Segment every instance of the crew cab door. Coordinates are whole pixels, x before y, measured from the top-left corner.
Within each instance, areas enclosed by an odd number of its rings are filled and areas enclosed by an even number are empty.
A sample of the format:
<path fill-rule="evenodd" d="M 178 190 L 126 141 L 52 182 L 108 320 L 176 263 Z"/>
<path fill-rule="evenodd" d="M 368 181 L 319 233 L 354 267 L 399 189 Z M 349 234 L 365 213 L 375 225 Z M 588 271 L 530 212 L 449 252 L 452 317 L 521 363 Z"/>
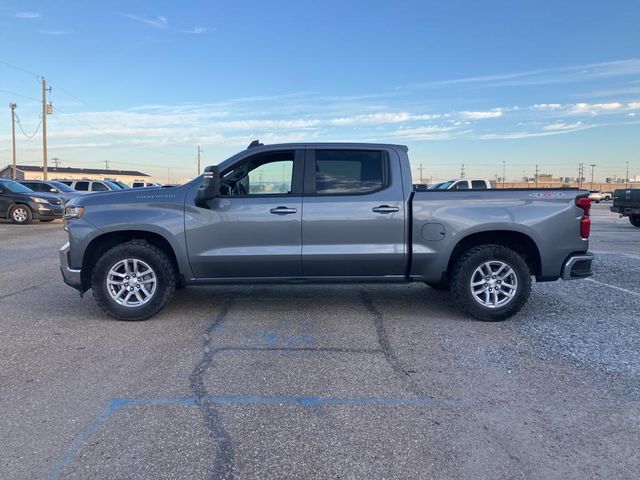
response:
<path fill-rule="evenodd" d="M 192 269 L 196 278 L 221 279 L 239 278 L 302 277 L 301 255 L 302 185 L 304 150 L 279 150 L 259 153 L 245 157 L 220 172 L 221 186 L 220 196 L 206 201 L 204 205 L 186 209 L 185 224 L 188 250 Z"/>
<path fill-rule="evenodd" d="M 305 168 L 305 194 L 303 204 L 302 231 L 302 264 L 305 277 L 386 277 L 404 275 L 406 249 L 405 226 L 405 209 L 399 159 L 394 150 L 366 150 L 355 148 L 327 148 L 307 149 Z"/>

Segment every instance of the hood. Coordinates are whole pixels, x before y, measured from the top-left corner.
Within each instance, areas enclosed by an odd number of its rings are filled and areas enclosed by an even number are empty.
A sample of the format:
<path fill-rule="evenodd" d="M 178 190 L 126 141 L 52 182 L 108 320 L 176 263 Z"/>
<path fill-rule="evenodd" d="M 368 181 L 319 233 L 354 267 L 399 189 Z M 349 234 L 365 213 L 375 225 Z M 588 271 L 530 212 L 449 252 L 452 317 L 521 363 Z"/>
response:
<path fill-rule="evenodd" d="M 73 206 L 110 205 L 130 203 L 169 202 L 184 198 L 185 192 L 189 184 L 180 186 L 167 188 L 159 187 L 150 187 L 100 192 L 96 194 L 74 196 L 67 204 L 67 206 Z"/>

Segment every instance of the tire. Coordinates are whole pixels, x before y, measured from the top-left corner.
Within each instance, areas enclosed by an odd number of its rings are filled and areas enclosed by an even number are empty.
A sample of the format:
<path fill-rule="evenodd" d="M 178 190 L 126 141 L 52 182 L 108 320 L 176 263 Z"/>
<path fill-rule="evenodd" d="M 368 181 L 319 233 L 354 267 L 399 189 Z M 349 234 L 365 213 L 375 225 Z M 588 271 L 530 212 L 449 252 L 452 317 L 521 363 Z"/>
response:
<path fill-rule="evenodd" d="M 51 222 L 55 220 L 55 218 L 51 219 L 40 219 L 40 222 L 44 222 L 46 223 Z"/>
<path fill-rule="evenodd" d="M 162 250 L 142 240 L 133 240 L 109 249 L 97 261 L 92 273 L 92 288 L 95 301 L 105 313 L 119 320 L 132 321 L 140 321 L 148 319 L 165 307 L 172 297 L 176 288 L 176 277 L 171 260 Z M 107 284 L 108 279 L 111 283 Z"/>
<path fill-rule="evenodd" d="M 640 227 L 640 214 L 635 214 L 637 215 L 630 215 L 629 217 L 630 223 L 636 227 Z"/>
<path fill-rule="evenodd" d="M 33 219 L 33 216 L 30 208 L 27 205 L 19 204 L 13 206 L 10 210 L 9 217 L 14 224 L 25 225 L 31 223 Z"/>
<path fill-rule="evenodd" d="M 517 253 L 509 248 L 499 245 L 488 244 L 472 248 L 463 254 L 455 264 L 451 277 L 451 293 L 454 300 L 466 313 L 482 321 L 502 321 L 516 314 L 525 304 L 530 296 L 531 286 L 531 273 L 525 260 Z M 484 282 L 474 286 L 470 284 L 480 281 Z M 487 269 L 492 269 L 490 274 Z"/>
<path fill-rule="evenodd" d="M 424 283 L 430 287 L 431 288 L 440 291 L 449 291 L 450 289 L 450 282 L 440 281 L 438 282 L 426 282 Z"/>

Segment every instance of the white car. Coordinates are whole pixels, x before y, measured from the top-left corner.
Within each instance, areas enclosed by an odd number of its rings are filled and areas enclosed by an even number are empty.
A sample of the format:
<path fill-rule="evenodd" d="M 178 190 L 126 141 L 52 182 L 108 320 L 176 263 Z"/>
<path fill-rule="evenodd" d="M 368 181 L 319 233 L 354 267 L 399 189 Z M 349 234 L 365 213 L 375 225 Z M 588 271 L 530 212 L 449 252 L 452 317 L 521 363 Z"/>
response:
<path fill-rule="evenodd" d="M 609 193 L 597 191 L 590 191 L 589 195 L 589 199 L 596 203 L 598 203 L 601 201 L 610 201 L 612 198 L 611 194 Z"/>

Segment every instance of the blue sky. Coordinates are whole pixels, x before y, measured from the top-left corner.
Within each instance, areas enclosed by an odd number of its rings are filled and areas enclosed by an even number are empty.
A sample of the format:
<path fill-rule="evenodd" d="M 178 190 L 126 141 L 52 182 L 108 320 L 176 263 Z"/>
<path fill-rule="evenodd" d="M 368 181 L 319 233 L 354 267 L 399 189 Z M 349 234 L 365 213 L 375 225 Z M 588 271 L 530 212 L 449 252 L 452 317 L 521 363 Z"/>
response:
<path fill-rule="evenodd" d="M 112 168 L 134 168 L 177 181 L 195 175 L 196 144 L 203 146 L 203 163 L 217 163 L 257 138 L 269 143 L 289 141 L 374 141 L 408 144 L 414 168 L 423 163 L 426 178 L 456 177 L 463 162 L 468 175 L 494 177 L 506 162 L 508 179 L 534 174 L 536 163 L 542 172 L 575 177 L 578 162 L 597 163 L 596 178 L 624 174 L 627 160 L 634 175 L 640 173 L 640 2 L 626 1 L 347 1 L 298 2 L 210 1 L 2 1 L 0 13 L 0 106 L 15 100 L 24 130 L 30 135 L 39 123 L 39 74 L 50 80 L 55 114 L 48 117 L 50 157 L 58 157 L 64 166 L 96 167 L 108 161 Z M 18 135 L 19 162 L 33 164 L 41 161 L 39 134 L 30 140 Z M 0 125 L 0 165 L 10 163 L 9 109 Z"/>

